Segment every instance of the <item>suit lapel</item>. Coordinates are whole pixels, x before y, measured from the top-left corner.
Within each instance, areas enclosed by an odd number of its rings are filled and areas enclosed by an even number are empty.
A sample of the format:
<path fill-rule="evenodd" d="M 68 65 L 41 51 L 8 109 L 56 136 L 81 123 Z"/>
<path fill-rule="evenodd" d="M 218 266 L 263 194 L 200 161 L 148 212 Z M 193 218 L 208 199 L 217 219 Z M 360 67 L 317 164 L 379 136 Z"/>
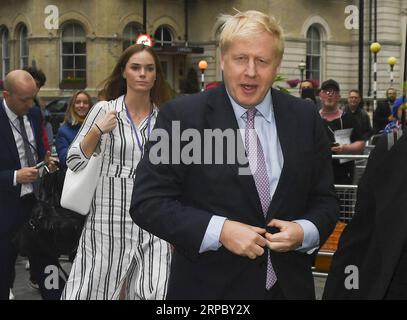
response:
<path fill-rule="evenodd" d="M 208 111 L 206 115 L 206 119 L 211 129 L 219 129 L 223 131 L 229 129 L 233 129 L 237 138 L 237 143 L 243 148 L 239 150 L 244 150 L 244 146 L 239 129 L 235 114 L 224 85 L 222 86 L 211 90 L 211 94 L 208 100 Z M 252 174 L 246 175 L 239 174 L 239 165 L 236 160 L 234 165 L 225 165 L 225 167 L 232 171 L 233 177 L 237 180 L 239 184 L 245 191 L 251 204 L 261 216 L 263 216 L 260 201 Z M 223 159 L 227 159 L 227 151 L 225 147 L 223 151 Z"/>
<path fill-rule="evenodd" d="M 10 152 L 14 159 L 15 163 L 20 163 L 20 161 L 16 144 L 15 140 L 9 120 L 7 114 L 6 114 L 4 105 L 2 99 L 0 107 L 0 125 L 1 139 L 4 139 L 4 144 L 9 148 Z"/>
<path fill-rule="evenodd" d="M 279 207 L 282 205 L 282 201 L 285 197 L 282 196 L 287 188 L 290 184 L 290 177 L 288 168 L 292 168 L 294 159 L 293 156 L 294 147 L 293 140 L 295 126 L 292 119 L 293 115 L 291 115 L 286 104 L 282 98 L 281 100 L 282 95 L 274 89 L 272 89 L 272 99 L 277 133 L 281 147 L 284 159 L 284 163 L 278 184 L 268 211 L 268 217 L 269 217 L 279 211 Z"/>

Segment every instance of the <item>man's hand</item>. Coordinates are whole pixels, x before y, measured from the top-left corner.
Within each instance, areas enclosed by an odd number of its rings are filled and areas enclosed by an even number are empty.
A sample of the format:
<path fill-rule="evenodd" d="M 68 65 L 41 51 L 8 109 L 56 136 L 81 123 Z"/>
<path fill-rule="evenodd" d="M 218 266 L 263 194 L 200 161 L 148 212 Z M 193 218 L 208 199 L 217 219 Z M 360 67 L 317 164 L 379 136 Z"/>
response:
<path fill-rule="evenodd" d="M 267 232 L 265 229 L 252 226 L 238 222 L 229 220 L 225 220 L 221 233 L 220 237 L 220 241 L 225 248 L 237 255 L 249 257 L 250 259 L 254 259 L 259 256 L 263 255 L 264 251 L 263 247 L 266 245 L 266 240 L 263 235 Z"/>
<path fill-rule="evenodd" d="M 302 243 L 304 239 L 304 232 L 301 226 L 294 222 L 273 219 L 268 225 L 270 227 L 275 227 L 281 230 L 280 232 L 272 234 L 267 232 L 265 236 L 267 240 L 267 247 L 271 250 L 278 252 L 286 252 L 294 250 L 298 248 Z"/>
<path fill-rule="evenodd" d="M 39 170 L 34 168 L 35 167 L 27 167 L 17 170 L 16 175 L 16 179 L 17 183 L 24 184 L 26 184 L 34 182 L 39 178 Z"/>
<path fill-rule="evenodd" d="M 342 154 L 346 153 L 346 150 L 345 145 L 337 145 L 339 146 L 335 146 L 331 148 L 331 151 L 334 153 L 338 154 Z"/>
<path fill-rule="evenodd" d="M 47 151 L 46 155 L 44 160 L 47 166 L 50 173 L 51 173 L 55 172 L 58 168 L 57 161 L 57 159 L 53 157 L 51 157 L 51 152 L 49 151 Z"/>

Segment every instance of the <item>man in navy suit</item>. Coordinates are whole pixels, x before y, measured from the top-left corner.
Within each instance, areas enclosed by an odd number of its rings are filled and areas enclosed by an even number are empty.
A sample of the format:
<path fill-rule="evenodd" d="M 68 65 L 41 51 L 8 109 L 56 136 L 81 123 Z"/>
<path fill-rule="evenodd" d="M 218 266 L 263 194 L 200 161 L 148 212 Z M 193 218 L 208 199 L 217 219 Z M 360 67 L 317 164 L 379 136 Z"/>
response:
<path fill-rule="evenodd" d="M 338 211 L 334 190 L 329 145 L 320 116 L 312 103 L 288 95 L 271 88 L 280 65 L 284 49 L 282 30 L 273 18 L 256 11 L 249 11 L 226 17 L 220 37 L 221 61 L 225 84 L 206 92 L 181 98 L 166 104 L 160 110 L 155 129 L 137 170 L 130 213 L 134 221 L 142 228 L 171 243 L 174 249 L 167 299 L 314 299 L 315 291 L 311 269 L 312 260 L 309 254 L 325 242 L 335 225 Z M 201 154 L 189 165 L 185 158 L 189 145 L 185 139 L 181 141 L 171 134 L 177 125 L 189 140 L 196 131 L 201 138 L 209 132 L 234 133 L 233 152 L 226 148 L 229 137 L 208 148 L 207 141 L 196 144 Z M 238 159 L 246 158 L 245 151 L 251 172 L 245 173 Z M 166 139 L 164 132 L 168 134 L 169 148 L 156 152 Z M 165 154 L 169 149 L 170 161 L 155 161 Z M 153 141 L 158 132 L 164 133 L 159 143 Z M 223 151 L 219 153 L 219 148 L 223 145 Z M 181 148 L 174 147 L 178 142 Z"/>
<path fill-rule="evenodd" d="M 14 70 L 7 75 L 4 82 L 3 100 L 0 105 L 0 142 L 1 146 L 0 159 L 0 300 L 8 299 L 10 286 L 13 280 L 14 266 L 16 251 L 12 244 L 12 240 L 18 230 L 26 220 L 36 200 L 34 193 L 39 176 L 39 169 L 35 168 L 35 164 L 44 160 L 55 168 L 49 153 L 45 153 L 41 137 L 41 117 L 39 108 L 33 108 L 33 102 L 38 90 L 35 81 L 28 72 L 21 70 Z"/>

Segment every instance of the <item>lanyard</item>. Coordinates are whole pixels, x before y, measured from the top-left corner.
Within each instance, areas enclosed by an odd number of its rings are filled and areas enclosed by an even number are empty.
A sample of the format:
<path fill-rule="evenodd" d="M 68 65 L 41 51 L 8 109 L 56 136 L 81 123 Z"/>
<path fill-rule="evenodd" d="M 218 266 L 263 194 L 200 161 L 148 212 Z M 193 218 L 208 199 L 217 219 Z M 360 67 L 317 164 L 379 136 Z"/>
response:
<path fill-rule="evenodd" d="M 126 112 L 129 119 L 131 123 L 132 127 L 133 130 L 136 137 L 137 143 L 141 153 L 141 156 L 143 156 L 143 146 L 139 139 L 136 127 L 132 118 L 128 110 L 128 108 L 125 102 L 124 103 L 126 108 Z M 150 132 L 151 119 L 153 111 L 152 109 L 148 116 L 147 125 L 147 141 L 149 140 Z M 124 99 L 123 100 L 124 102 Z"/>
<path fill-rule="evenodd" d="M 22 138 L 24 142 L 28 143 L 31 148 L 38 154 L 37 150 L 30 141 L 25 139 L 21 132 L 15 125 L 8 116 L 6 112 L 5 112 L 7 117 L 9 121 L 9 122 L 19 134 Z M 31 128 L 32 128 L 32 124 L 31 119 L 29 119 Z M 3 110 L 5 111 L 5 109 L 3 105 Z"/>
<path fill-rule="evenodd" d="M 335 136 L 334 130 L 330 129 L 332 128 L 327 124 L 328 129 L 329 129 L 334 136 Z M 341 128 L 341 130 L 343 130 L 343 126 L 342 115 L 340 118 Z"/>

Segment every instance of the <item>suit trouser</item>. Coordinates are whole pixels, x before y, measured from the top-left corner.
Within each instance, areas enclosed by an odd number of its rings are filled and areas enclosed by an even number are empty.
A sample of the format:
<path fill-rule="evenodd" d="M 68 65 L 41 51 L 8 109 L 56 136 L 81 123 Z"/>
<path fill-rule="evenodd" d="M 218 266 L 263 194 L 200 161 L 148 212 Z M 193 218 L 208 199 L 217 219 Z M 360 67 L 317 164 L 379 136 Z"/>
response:
<path fill-rule="evenodd" d="M 15 275 L 15 264 L 18 252 L 15 246 L 12 241 L 18 230 L 18 226 L 17 229 L 12 229 L 7 232 L 0 235 L 0 300 L 8 300 L 9 296 L 9 291 L 13 286 L 14 279 Z M 21 198 L 20 201 L 21 201 L 22 211 L 25 217 L 28 217 L 35 203 L 35 198 L 32 194 Z M 24 220 L 20 224 L 20 228 L 24 222 Z"/>
<path fill-rule="evenodd" d="M 11 238 L 12 240 L 12 234 L 0 234 L 0 300 L 9 300 L 9 291 L 12 285 L 14 278 L 14 268 L 15 258 L 17 254 L 17 251 L 12 243 Z"/>
<path fill-rule="evenodd" d="M 61 268 L 57 257 L 47 256 L 35 254 L 36 255 L 29 255 L 30 267 L 31 271 L 39 286 L 39 290 L 41 294 L 42 300 L 59 300 L 61 296 L 62 291 L 65 285 L 65 279 L 61 275 Z"/>

